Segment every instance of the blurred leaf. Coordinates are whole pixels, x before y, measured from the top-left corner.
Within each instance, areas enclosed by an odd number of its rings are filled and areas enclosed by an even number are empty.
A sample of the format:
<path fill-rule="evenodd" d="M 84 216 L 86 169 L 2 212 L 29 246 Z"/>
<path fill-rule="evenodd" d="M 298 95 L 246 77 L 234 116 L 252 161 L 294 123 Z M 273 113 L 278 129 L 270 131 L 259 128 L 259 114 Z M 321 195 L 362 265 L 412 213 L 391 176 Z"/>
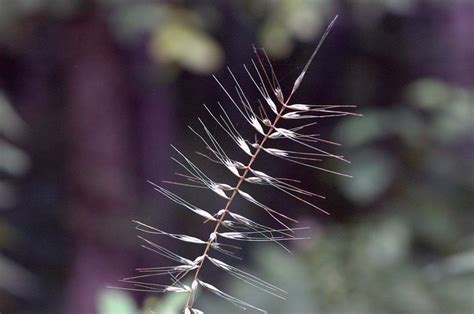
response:
<path fill-rule="evenodd" d="M 313 1 L 299 0 L 282 0 L 278 1 L 265 2 L 266 8 L 265 9 L 266 17 L 259 33 L 259 41 L 271 57 L 279 59 L 286 57 L 292 51 L 294 44 L 294 40 L 298 40 L 308 42 L 314 40 L 322 29 L 324 22 L 328 19 L 332 6 L 330 1 L 324 0 Z M 259 8 L 260 12 L 264 9 Z"/>
<path fill-rule="evenodd" d="M 24 122 L 15 111 L 3 93 L 0 92 L 0 133 L 11 139 L 16 139 L 22 135 L 23 135 L 26 129 L 26 125 Z"/>
<path fill-rule="evenodd" d="M 463 135 L 467 135 L 472 132 L 473 126 L 474 106 L 473 108 L 474 99 L 474 95 L 463 91 L 457 91 L 454 95 L 454 97 L 450 103 L 444 104 L 443 110 L 436 116 L 433 125 L 433 135 L 449 143 L 457 139 Z"/>
<path fill-rule="evenodd" d="M 268 21 L 262 28 L 259 41 L 260 41 L 262 45 L 270 56 L 275 59 L 280 59 L 286 57 L 290 53 L 293 48 L 293 43 L 291 39 L 290 35 L 287 29 L 277 22 L 273 23 Z"/>
<path fill-rule="evenodd" d="M 406 93 L 408 97 L 415 105 L 425 109 L 437 109 L 440 104 L 447 103 L 449 102 L 450 95 L 450 91 L 446 84 L 442 83 L 439 81 L 431 79 L 420 79 L 411 84 L 407 89 Z"/>
<path fill-rule="evenodd" d="M 397 134 L 403 141 L 403 143 L 409 145 L 414 148 L 419 148 L 421 142 L 423 143 L 426 131 L 426 127 L 423 122 L 422 118 L 417 115 L 413 112 L 409 110 L 408 111 L 406 107 L 398 112 L 392 112 L 395 122 L 393 126 L 395 134 Z"/>
<path fill-rule="evenodd" d="M 433 289 L 441 308 L 441 312 L 446 313 L 464 313 L 469 314 L 474 313 L 474 300 L 473 296 L 474 286 L 474 274 L 469 274 L 471 275 L 458 276 L 446 278 L 441 281 L 437 281 L 433 283 Z"/>
<path fill-rule="evenodd" d="M 368 112 L 361 112 L 364 115 L 363 119 L 343 119 L 335 130 L 335 137 L 339 138 L 341 142 L 343 142 L 345 146 L 354 147 L 371 143 L 392 132 L 391 124 L 387 122 L 387 115 L 382 111 L 377 111 L 373 110 Z"/>
<path fill-rule="evenodd" d="M 104 289 L 99 293 L 97 301 L 97 309 L 99 314 L 122 314 L 139 313 L 139 309 L 136 307 L 135 303 L 130 295 L 125 292 L 117 290 L 109 289 Z"/>
<path fill-rule="evenodd" d="M 114 13 L 112 17 L 112 21 L 114 26 L 114 29 L 121 40 L 130 41 L 142 33 L 150 33 L 152 32 L 163 24 L 166 23 L 169 18 L 169 13 L 167 8 L 165 5 L 156 3 L 134 3 L 136 4 L 119 7 Z"/>
<path fill-rule="evenodd" d="M 464 133 L 467 134 L 472 128 L 472 117 L 474 114 L 474 110 L 472 105 L 474 101 L 474 94 L 470 91 L 459 88 L 453 87 L 443 82 L 431 79 L 422 79 L 415 82 L 408 87 L 406 93 L 408 100 L 418 107 L 431 114 L 431 121 L 429 129 L 433 138 L 442 140 L 449 142 L 454 140 Z"/>
<path fill-rule="evenodd" d="M 410 235 L 407 225 L 400 219 L 396 218 L 388 219 L 376 225 L 370 230 L 370 237 L 366 239 L 366 260 L 374 262 L 373 266 L 380 268 L 386 268 L 398 264 L 404 260 L 408 254 Z"/>
<path fill-rule="evenodd" d="M 461 275 L 474 275 L 474 250 L 472 250 L 447 258 L 440 262 L 434 263 L 426 267 L 425 270 L 426 274 L 433 280 L 439 280 L 446 276 Z"/>
<path fill-rule="evenodd" d="M 453 246 L 453 242 L 460 237 L 462 233 L 462 229 L 459 229 L 458 221 L 452 207 L 451 201 L 444 195 L 433 195 L 433 190 L 429 189 L 424 192 L 422 188 L 418 187 L 418 199 L 413 201 L 417 204 L 416 208 L 411 207 L 416 217 L 412 223 L 414 224 L 413 228 L 417 233 L 418 237 L 428 244 L 433 247 L 437 247 L 441 250 L 447 247 Z"/>
<path fill-rule="evenodd" d="M 318 34 L 323 28 L 330 5 L 329 1 L 321 0 L 317 1 L 295 0 L 285 1 L 287 9 L 289 7 L 294 8 L 291 11 L 283 8 L 287 13 L 288 18 L 286 23 L 289 29 L 297 39 L 308 42 L 315 39 Z"/>
<path fill-rule="evenodd" d="M 157 62 L 166 63 L 174 63 L 179 65 L 186 69 L 199 74 L 206 74 L 217 71 L 221 65 L 223 60 L 223 53 L 216 41 L 204 32 L 187 24 L 176 21 L 164 25 L 155 31 L 151 40 L 149 49 L 152 56 Z"/>
<path fill-rule="evenodd" d="M 345 196 L 357 203 L 366 204 L 373 202 L 391 185 L 396 173 L 396 162 L 391 156 L 378 150 L 368 149 L 353 154 L 351 163 L 358 166 L 350 168 L 352 179 L 340 178 L 340 188 Z"/>
<path fill-rule="evenodd" d="M 310 280 L 311 276 L 308 268 L 303 261 L 287 254 L 279 248 L 266 246 L 258 246 L 254 252 L 257 262 L 258 268 L 253 270 L 246 269 L 243 265 L 237 266 L 242 270 L 251 272 L 252 274 L 288 291 L 292 293 L 285 296 L 287 300 L 282 300 L 275 297 L 262 291 L 256 290 L 248 284 L 240 280 L 234 280 L 229 276 L 225 281 L 217 286 L 224 291 L 251 304 L 256 305 L 268 311 L 268 313 L 313 313 L 316 306 L 311 287 L 315 283 Z M 205 313 L 213 313 L 217 314 L 226 313 L 242 313 L 242 310 L 219 298 L 203 294 L 200 298 L 200 306 Z M 255 313 L 254 310 L 249 313 Z"/>
<path fill-rule="evenodd" d="M 30 166 L 30 161 L 28 155 L 21 150 L 14 146 L 4 141 L 0 140 L 0 170 L 12 176 L 18 176 L 22 175 L 26 173 Z"/>
<path fill-rule="evenodd" d="M 10 260 L 6 258 L 2 255 L 0 255 L 0 287 L 1 289 L 9 292 L 18 297 L 24 298 L 28 298 L 32 296 L 36 293 L 37 285 L 36 279 L 34 275 L 25 269 L 21 266 Z"/>
<path fill-rule="evenodd" d="M 156 298 L 156 304 L 149 310 L 153 313 L 162 313 L 177 314 L 181 313 L 186 303 L 188 295 L 184 293 L 168 293 L 163 295 L 160 299 Z"/>
<path fill-rule="evenodd" d="M 0 172 L 3 172 L 11 176 L 19 176 L 24 174 L 30 167 L 30 160 L 27 154 L 20 149 L 9 142 L 8 142 L 0 138 Z M 9 139 L 12 140 L 18 139 L 23 136 L 26 130 L 26 125 L 24 122 L 15 111 L 4 95 L 0 91 L 0 134 Z M 0 196 L 7 193 L 7 189 L 0 190 Z"/>

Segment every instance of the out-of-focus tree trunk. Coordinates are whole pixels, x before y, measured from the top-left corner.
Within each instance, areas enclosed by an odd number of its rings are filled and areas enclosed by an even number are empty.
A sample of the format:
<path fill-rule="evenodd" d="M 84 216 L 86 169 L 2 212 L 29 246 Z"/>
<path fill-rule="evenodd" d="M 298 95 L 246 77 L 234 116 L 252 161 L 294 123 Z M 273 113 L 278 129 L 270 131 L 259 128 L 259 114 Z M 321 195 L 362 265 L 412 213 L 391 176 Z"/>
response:
<path fill-rule="evenodd" d="M 472 32 L 474 25 L 474 4 L 467 1 L 464 3 L 462 2 L 450 8 L 447 26 L 441 30 L 445 32 L 448 44 L 445 51 L 449 54 L 449 62 L 446 63 L 449 80 L 463 86 L 471 89 L 474 85 L 474 44 Z"/>
<path fill-rule="evenodd" d="M 70 276 L 64 313 L 96 313 L 96 299 L 99 292 L 131 272 L 133 268 L 131 257 L 123 248 L 123 243 L 130 240 L 130 235 L 121 228 L 117 221 L 129 221 L 134 202 L 133 152 L 132 141 L 128 87 L 119 50 L 114 46 L 111 35 L 106 26 L 98 17 L 85 16 L 69 25 L 64 35 L 64 53 L 67 57 L 64 61 L 67 94 L 65 99 L 67 127 L 69 134 L 69 176 L 70 198 L 68 215 L 75 247 L 74 259 L 71 263 Z"/>

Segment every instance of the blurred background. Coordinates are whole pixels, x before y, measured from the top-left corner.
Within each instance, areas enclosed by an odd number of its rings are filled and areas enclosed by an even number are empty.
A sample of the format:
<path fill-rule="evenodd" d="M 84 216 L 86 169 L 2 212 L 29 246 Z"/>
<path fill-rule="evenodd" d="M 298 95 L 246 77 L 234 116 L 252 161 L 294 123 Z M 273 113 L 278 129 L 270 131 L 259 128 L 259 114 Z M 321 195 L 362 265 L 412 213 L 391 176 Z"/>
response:
<path fill-rule="evenodd" d="M 187 124 L 198 126 L 196 116 L 206 117 L 203 102 L 214 108 L 218 100 L 227 101 L 210 74 L 215 74 L 228 84 L 227 64 L 249 85 L 241 67 L 253 57 L 252 44 L 267 49 L 284 90 L 288 92 L 329 22 L 336 14 L 340 16 L 299 90 L 298 102 L 317 104 L 355 104 L 364 117 L 327 119 L 314 128 L 325 137 L 344 144 L 332 150 L 352 161 L 350 165 L 325 160 L 324 167 L 354 175 L 353 180 L 281 164 L 274 166 L 288 177 L 302 177 L 307 189 L 326 195 L 327 199 L 316 204 L 331 212 L 330 216 L 315 212 L 276 193 L 261 190 L 255 194 L 270 205 L 288 206 L 304 226 L 311 226 L 311 239 L 291 245 L 293 256 L 273 244 L 245 246 L 242 267 L 291 292 L 285 302 L 248 287 L 226 275 L 210 271 L 209 280 L 228 292 L 275 313 L 474 313 L 473 117 L 474 55 L 474 5 L 473 1 L 407 0 L 140 1 L 136 0 L 0 0 L 0 313 L 137 313 L 142 310 L 173 314 L 182 300 L 166 296 L 107 289 L 106 285 L 118 285 L 121 278 L 132 276 L 135 268 L 169 265 L 162 258 L 140 248 L 131 219 L 162 227 L 167 231 L 205 237 L 209 228 L 153 190 L 146 180 L 157 181 L 171 179 L 178 167 L 171 162 L 171 142 L 190 154 L 199 148 L 199 141 L 191 136 Z M 204 294 L 199 297 L 198 308 L 210 313 L 240 313 L 231 305 Z M 209 195 L 177 188 L 180 194 L 217 209 L 223 204 Z M 162 245 L 193 258 L 197 253 L 170 240 L 157 238 Z M 226 178 L 207 162 L 193 156 L 212 177 Z M 254 218 L 265 223 L 269 218 L 255 213 Z M 218 131 L 218 127 L 209 120 L 208 128 Z M 249 88 L 250 97 L 257 97 L 256 91 Z"/>

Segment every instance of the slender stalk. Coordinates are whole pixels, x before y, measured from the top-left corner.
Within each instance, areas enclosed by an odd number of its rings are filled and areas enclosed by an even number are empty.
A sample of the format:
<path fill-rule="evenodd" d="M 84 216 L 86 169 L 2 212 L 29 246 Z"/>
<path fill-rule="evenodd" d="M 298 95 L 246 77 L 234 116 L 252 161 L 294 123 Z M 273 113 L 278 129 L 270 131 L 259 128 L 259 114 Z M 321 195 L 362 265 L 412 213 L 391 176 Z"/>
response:
<path fill-rule="evenodd" d="M 277 123 L 282 116 L 285 110 L 287 105 L 290 100 L 293 92 L 286 101 L 282 103 L 282 107 L 275 118 L 268 131 L 264 136 L 245 168 L 245 169 L 234 189 L 232 194 L 228 200 L 224 209 L 224 211 L 217 222 L 212 233 L 216 234 L 218 230 L 224 219 L 226 215 L 229 211 L 230 206 L 237 195 L 241 185 L 245 180 L 247 175 L 266 141 L 268 140 L 270 135 L 274 130 Z M 208 241 L 206 246 L 202 255 L 203 258 L 197 269 L 196 268 L 195 273 L 192 283 L 198 280 L 200 272 L 206 259 L 207 259 L 210 248 L 214 240 L 210 238 Z M 194 291 L 192 289 L 188 295 L 186 306 L 190 310 L 193 306 L 194 299 L 193 296 Z"/>

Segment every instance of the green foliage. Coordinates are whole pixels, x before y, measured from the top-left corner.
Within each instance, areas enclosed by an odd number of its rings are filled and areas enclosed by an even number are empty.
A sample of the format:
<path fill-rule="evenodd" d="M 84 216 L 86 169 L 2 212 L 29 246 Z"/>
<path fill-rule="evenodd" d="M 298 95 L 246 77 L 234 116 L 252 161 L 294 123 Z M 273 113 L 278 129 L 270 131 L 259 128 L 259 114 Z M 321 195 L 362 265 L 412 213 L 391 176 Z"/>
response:
<path fill-rule="evenodd" d="M 390 217 L 372 217 L 372 221 L 355 223 L 350 227 L 334 225 L 308 248 L 304 256 L 300 253 L 289 255 L 276 247 L 257 247 L 254 252 L 257 263 L 255 274 L 269 277 L 276 284 L 284 283 L 291 292 L 286 301 L 276 301 L 266 296 L 256 296 L 240 282 L 232 281 L 228 286 L 229 291 L 237 296 L 251 301 L 256 299 L 268 309 L 270 313 L 443 313 L 473 313 L 474 303 L 469 292 L 474 284 L 474 276 L 472 268 L 466 273 L 451 274 L 445 273 L 439 278 L 433 276 L 433 266 L 421 266 L 414 263 L 412 257 L 414 236 L 404 220 L 394 215 Z M 226 306 L 219 307 L 219 303 L 212 299 L 207 299 L 202 307 L 209 313 L 223 313 Z"/>
<path fill-rule="evenodd" d="M 97 308 L 98 314 L 132 314 L 136 313 L 151 314 L 177 314 L 181 313 L 187 297 L 185 294 L 181 294 L 175 293 L 167 294 L 160 298 L 153 296 L 148 297 L 144 302 L 142 309 L 138 306 L 130 295 L 126 292 L 119 290 L 105 289 L 99 295 L 97 301 Z"/>
<path fill-rule="evenodd" d="M 17 198 L 15 179 L 26 174 L 30 167 L 30 160 L 28 154 L 14 143 L 23 137 L 26 131 L 26 124 L 19 116 L 5 95 L 0 90 L 0 249 L 8 248 L 13 246 L 17 235 L 16 231 L 1 214 L 5 210 L 9 210 L 15 205 Z M 7 291 L 12 294 L 21 297 L 28 297 L 32 295 L 35 289 L 36 279 L 33 274 L 14 262 L 0 254 L 0 291 Z"/>
<path fill-rule="evenodd" d="M 187 295 L 179 293 L 173 293 L 171 294 L 167 294 L 160 298 L 154 297 L 149 297 L 145 302 L 144 311 L 151 314 L 156 313 L 162 313 L 177 314 L 181 313 L 186 303 Z"/>
<path fill-rule="evenodd" d="M 396 162 L 389 154 L 373 149 L 365 149 L 351 156 L 351 163 L 358 165 L 352 171 L 353 180 L 339 180 L 340 188 L 343 193 L 355 203 L 364 205 L 372 202 L 383 194 L 391 186 L 396 174 Z"/>
<path fill-rule="evenodd" d="M 98 296 L 97 305 L 99 314 L 123 314 L 138 313 L 139 311 L 134 301 L 130 295 L 124 292 L 117 290 L 108 289 L 101 292 Z"/>
<path fill-rule="evenodd" d="M 431 180 L 433 176 L 468 186 L 465 176 L 460 175 L 463 171 L 462 167 L 469 167 L 466 156 L 452 149 L 468 136 L 471 127 L 472 105 L 474 98 L 472 92 L 447 85 L 435 80 L 421 79 L 409 85 L 404 92 L 403 102 L 386 109 L 374 109 L 364 112 L 364 119 L 348 119 L 343 121 L 336 130 L 336 134 L 346 146 L 348 153 L 357 167 L 351 169 L 354 180 L 340 180 L 340 188 L 344 195 L 352 201 L 361 204 L 368 204 L 376 201 L 391 187 L 403 183 L 395 197 L 399 198 L 416 190 L 424 190 L 420 186 L 417 176 L 427 190 L 437 189 Z M 396 145 L 379 145 L 384 142 L 392 142 Z M 407 174 L 410 176 L 400 177 Z"/>

